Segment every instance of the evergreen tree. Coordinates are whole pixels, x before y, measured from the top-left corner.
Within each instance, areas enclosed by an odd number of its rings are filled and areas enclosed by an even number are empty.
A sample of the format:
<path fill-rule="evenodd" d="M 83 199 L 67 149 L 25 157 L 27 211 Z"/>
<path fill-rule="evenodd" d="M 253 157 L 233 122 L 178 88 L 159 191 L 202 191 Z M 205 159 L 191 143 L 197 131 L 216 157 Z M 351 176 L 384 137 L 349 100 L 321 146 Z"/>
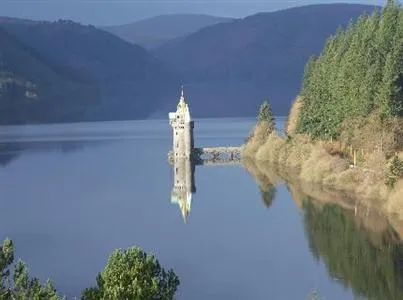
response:
<path fill-rule="evenodd" d="M 272 204 L 276 196 L 277 190 L 275 185 L 271 184 L 265 189 L 260 189 L 260 194 L 261 192 L 262 199 L 266 207 L 269 208 Z"/>
<path fill-rule="evenodd" d="M 388 172 L 386 176 L 386 182 L 385 182 L 389 187 L 393 188 L 395 184 L 399 179 L 403 177 L 403 162 L 398 156 L 394 156 L 390 164 Z"/>
<path fill-rule="evenodd" d="M 271 131 L 275 130 L 275 120 L 274 115 L 268 102 L 268 101 L 265 100 L 261 105 L 259 109 L 257 120 L 259 125 L 260 124 L 264 122 L 268 127 L 268 129 L 271 133 Z"/>
<path fill-rule="evenodd" d="M 97 287 L 86 289 L 82 295 L 82 299 L 92 300 L 105 299 L 159 300 L 172 300 L 179 284 L 179 279 L 172 270 L 166 271 L 161 267 L 157 259 L 152 255 L 148 255 L 139 248 L 134 247 L 123 251 L 119 249 L 114 251 L 109 258 L 106 266 L 102 272 L 97 276 Z"/>
<path fill-rule="evenodd" d="M 389 1 L 381 13 L 375 11 L 370 15 L 363 15 L 355 23 L 350 22 L 346 29 L 340 29 L 326 41 L 322 53 L 315 59 L 310 59 L 306 65 L 301 92 L 303 103 L 297 123 L 297 132 L 309 134 L 314 138 L 325 139 L 336 139 L 346 130 L 352 132 L 367 122 L 368 115 L 372 113 L 380 115 L 382 120 L 389 119 L 403 115 L 403 93 L 402 89 L 403 81 L 403 12 L 398 1 Z"/>
<path fill-rule="evenodd" d="M 43 287 L 38 279 L 30 277 L 26 266 L 24 262 L 18 261 L 12 269 L 12 265 L 14 260 L 14 247 L 12 241 L 8 239 L 6 239 L 0 249 L 0 300 L 17 299 L 25 300 L 36 299 L 58 300 L 62 298 L 58 294 L 51 281 L 49 279 Z"/>

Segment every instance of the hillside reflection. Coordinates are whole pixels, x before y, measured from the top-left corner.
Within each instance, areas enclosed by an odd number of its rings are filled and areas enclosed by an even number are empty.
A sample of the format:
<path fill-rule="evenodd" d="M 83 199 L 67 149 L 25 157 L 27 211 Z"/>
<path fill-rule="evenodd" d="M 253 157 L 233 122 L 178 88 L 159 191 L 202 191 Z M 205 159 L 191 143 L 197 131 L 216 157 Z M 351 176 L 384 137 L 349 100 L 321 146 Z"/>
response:
<path fill-rule="evenodd" d="M 335 204 L 327 204 L 322 207 L 316 205 L 312 199 L 308 198 L 303 202 L 305 228 L 310 249 L 315 258 L 324 262 L 330 276 L 344 283 L 344 285 L 349 286 L 357 296 L 364 296 L 369 299 L 403 299 L 403 271 L 402 267 L 403 257 L 403 246 L 396 232 L 390 227 L 382 232 L 373 232 L 359 225 L 353 213 L 348 213 Z"/>
<path fill-rule="evenodd" d="M 32 153 L 55 152 L 65 154 L 67 154 L 82 150 L 86 147 L 91 146 L 98 145 L 102 142 L 98 141 L 45 141 L 23 142 L 0 142 L 0 166 L 5 167 L 17 159 L 24 154 Z"/>
<path fill-rule="evenodd" d="M 352 290 L 355 296 L 373 300 L 390 299 L 403 299 L 403 245 L 400 233 L 391 226 L 387 217 L 374 207 L 369 206 L 364 202 L 351 198 L 346 195 L 327 190 L 317 186 L 300 182 L 291 174 L 275 168 L 270 169 L 266 167 L 258 166 L 251 161 L 243 161 L 244 165 L 247 171 L 254 177 L 261 192 L 265 205 L 270 206 L 275 196 L 275 186 L 281 183 L 285 183 L 297 206 L 301 208 L 306 235 L 311 253 L 316 260 L 321 261 L 325 264 L 329 276 Z"/>

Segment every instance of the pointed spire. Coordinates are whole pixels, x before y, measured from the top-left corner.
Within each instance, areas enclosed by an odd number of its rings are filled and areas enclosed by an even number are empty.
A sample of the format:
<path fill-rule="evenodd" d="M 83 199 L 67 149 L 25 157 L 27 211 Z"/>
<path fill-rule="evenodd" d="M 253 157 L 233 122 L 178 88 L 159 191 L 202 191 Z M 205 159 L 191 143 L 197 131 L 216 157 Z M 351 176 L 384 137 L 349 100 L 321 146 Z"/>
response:
<path fill-rule="evenodd" d="M 183 209 L 181 210 L 184 223 L 187 224 L 187 218 L 188 212 Z"/>
<path fill-rule="evenodd" d="M 182 83 L 181 88 L 181 93 L 180 102 L 182 103 L 186 103 L 184 95 L 184 86 Z"/>
<path fill-rule="evenodd" d="M 191 209 L 191 207 L 192 193 L 188 191 L 186 193 L 186 198 L 179 198 L 177 203 L 178 203 L 181 213 L 184 223 L 187 224 L 187 218 L 189 213 Z"/>
<path fill-rule="evenodd" d="M 183 113 L 184 112 L 185 112 L 187 106 L 186 103 L 184 96 L 183 84 L 182 86 L 181 84 L 181 96 L 179 100 L 178 106 L 177 107 L 177 111 L 179 111 Z"/>

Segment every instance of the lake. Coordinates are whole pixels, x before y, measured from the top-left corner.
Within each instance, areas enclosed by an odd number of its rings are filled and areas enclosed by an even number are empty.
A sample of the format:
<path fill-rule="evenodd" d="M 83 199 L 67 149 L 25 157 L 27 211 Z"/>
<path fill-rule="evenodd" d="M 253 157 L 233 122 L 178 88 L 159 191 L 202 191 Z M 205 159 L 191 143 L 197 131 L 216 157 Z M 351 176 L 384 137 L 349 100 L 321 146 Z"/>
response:
<path fill-rule="evenodd" d="M 176 299 L 306 299 L 314 289 L 325 299 L 354 299 L 353 293 L 368 293 L 353 279 L 361 276 L 373 287 L 384 286 L 381 267 L 373 266 L 373 276 L 359 273 L 363 270 L 360 263 L 367 263 L 362 256 L 374 251 L 374 257 L 385 257 L 389 264 L 386 268 L 391 272 L 397 286 L 393 291 L 379 291 L 385 295 L 396 296 L 401 287 L 396 253 L 400 248 L 391 242 L 386 245 L 393 245 L 392 253 L 373 250 L 369 238 L 352 224 L 342 211 L 323 211 L 312 209 L 308 215 L 297 205 L 287 184 L 277 185 L 271 205 L 266 205 L 255 179 L 241 166 L 196 166 L 195 173 L 196 192 L 192 199 L 190 212 L 185 223 L 177 204 L 170 202 L 173 183 L 172 167 L 167 163 L 167 154 L 171 147 L 171 130 L 167 120 L 140 121 L 1 127 L 0 183 L 1 199 L 0 238 L 10 237 L 15 243 L 17 257 L 21 257 L 29 265 L 31 274 L 42 279 L 52 278 L 58 290 L 69 297 L 79 296 L 81 290 L 94 284 L 96 275 L 105 266 L 108 256 L 114 249 L 139 246 L 149 253 L 154 253 L 165 268 L 172 268 L 181 280 Z M 195 146 L 241 145 L 254 125 L 256 119 L 204 119 L 195 121 Z M 343 232 L 350 232 L 353 242 L 362 237 L 363 243 L 353 246 L 359 250 L 344 258 L 341 248 L 349 251 Z M 336 270 L 347 259 L 351 259 L 351 265 L 359 264 L 349 279 L 349 270 Z M 337 246 L 325 248 L 333 241 L 339 243 L 338 253 L 330 253 Z M 340 230 L 331 230 L 336 221 Z M 284 120 L 279 118 L 278 123 L 281 128 Z"/>

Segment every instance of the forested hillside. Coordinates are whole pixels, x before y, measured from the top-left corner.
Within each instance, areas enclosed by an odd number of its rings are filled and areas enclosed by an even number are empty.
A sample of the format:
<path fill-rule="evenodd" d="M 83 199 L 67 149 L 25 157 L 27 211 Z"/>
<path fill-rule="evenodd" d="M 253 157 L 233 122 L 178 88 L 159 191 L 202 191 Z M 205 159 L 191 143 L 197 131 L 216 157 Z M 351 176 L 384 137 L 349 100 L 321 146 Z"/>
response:
<path fill-rule="evenodd" d="M 76 74 L 69 69 L 55 66 L 32 48 L 25 45 L 0 27 L 0 124 L 33 123 L 75 121 L 83 118 L 87 110 L 100 104 L 100 97 L 98 88 L 92 80 Z"/>
<path fill-rule="evenodd" d="M 312 137 L 324 139 L 340 138 L 349 144 L 353 143 L 358 148 L 370 150 L 378 146 L 391 151 L 402 146 L 402 137 L 400 124 L 403 113 L 403 11 L 397 1 L 389 1 L 387 6 L 380 14 L 375 12 L 370 15 L 362 16 L 354 23 L 350 23 L 346 30 L 339 30 L 335 35 L 328 39 L 322 53 L 317 57 L 313 57 L 306 66 L 302 92 L 302 99 L 297 129 L 301 133 L 309 133 Z"/>
<path fill-rule="evenodd" d="M 252 116 L 261 102 L 268 97 L 276 114 L 285 115 L 289 110 L 292 101 L 299 92 L 305 63 L 312 54 L 319 54 L 326 40 L 338 27 L 347 25 L 350 19 L 355 19 L 364 12 L 373 10 L 374 6 L 339 4 L 298 7 L 269 13 L 263 13 L 206 27 L 193 34 L 172 41 L 154 51 L 152 55 L 143 48 L 125 41 L 110 33 L 91 26 L 85 26 L 71 21 L 41 22 L 0 17 L 0 25 L 19 46 L 39 63 L 34 65 L 28 63 L 20 65 L 18 57 L 10 50 L 7 57 L 3 55 L 3 72 L 12 73 L 19 82 L 29 82 L 34 84 L 36 92 L 30 90 L 27 95 L 38 95 L 39 112 L 45 116 L 31 113 L 32 108 L 26 113 L 25 96 L 21 105 L 14 102 L 5 105 L 12 119 L 4 118 L 2 122 L 44 122 L 113 120 L 146 118 L 152 116 L 163 116 L 175 106 L 179 87 L 183 83 L 194 117 L 207 117 Z M 55 76 L 39 71 L 43 64 L 53 72 Z M 47 93 L 45 98 L 52 103 L 46 105 L 41 98 Z M 39 83 L 45 75 L 49 80 Z M 4 49 L 7 42 L 0 44 Z"/>
<path fill-rule="evenodd" d="M 311 58 L 306 65 L 301 93 L 292 106 L 285 128 L 285 137 L 270 131 L 269 122 L 259 122 L 247 142 L 243 150 L 243 158 L 251 158 L 260 163 L 283 170 L 292 170 L 301 181 L 318 184 L 327 189 L 344 193 L 360 201 L 367 202 L 388 214 L 403 214 L 402 204 L 403 184 L 403 77 L 403 10 L 398 2 L 390 0 L 382 11 L 362 16 L 355 22 L 350 23 L 346 29 L 341 29 L 328 39 L 320 56 Z"/>
<path fill-rule="evenodd" d="M 55 68 L 66 71 L 71 76 L 86 80 L 96 84 L 101 96 L 101 100 L 97 106 L 86 111 L 85 120 L 113 120 L 122 119 L 145 118 L 155 110 L 159 101 L 168 98 L 175 98 L 179 84 L 174 75 L 165 68 L 162 62 L 156 59 L 140 46 L 133 45 L 121 39 L 110 33 L 97 29 L 93 26 L 85 26 L 70 21 L 46 22 L 29 22 L 23 21 L 19 22 L 14 20 L 13 22 L 1 22 L 0 26 L 6 30 L 23 44 L 32 49 L 40 56 L 45 58 Z M 87 97 L 82 92 L 79 96 L 63 101 L 67 103 Z M 37 70 L 35 66 L 31 66 L 27 72 L 33 72 Z"/>
<path fill-rule="evenodd" d="M 105 27 L 101 28 L 112 33 L 129 42 L 140 45 L 148 49 L 152 49 L 162 45 L 170 40 L 193 33 L 204 27 L 211 26 L 220 23 L 232 21 L 232 18 L 218 17 L 208 15 L 190 14 L 169 14 L 165 15 L 161 15 L 149 18 L 129 24 Z"/>
<path fill-rule="evenodd" d="M 261 13 L 241 19 L 208 27 L 186 37 L 171 41 L 152 52 L 180 74 L 192 99 L 191 106 L 195 114 L 206 116 L 253 116 L 260 103 L 268 97 L 276 114 L 286 115 L 292 101 L 299 92 L 305 63 L 311 55 L 319 54 L 327 38 L 336 31 L 338 27 L 347 25 L 350 19 L 355 19 L 366 11 L 370 13 L 374 6 L 346 4 L 331 4 L 305 6 L 267 13 Z"/>

